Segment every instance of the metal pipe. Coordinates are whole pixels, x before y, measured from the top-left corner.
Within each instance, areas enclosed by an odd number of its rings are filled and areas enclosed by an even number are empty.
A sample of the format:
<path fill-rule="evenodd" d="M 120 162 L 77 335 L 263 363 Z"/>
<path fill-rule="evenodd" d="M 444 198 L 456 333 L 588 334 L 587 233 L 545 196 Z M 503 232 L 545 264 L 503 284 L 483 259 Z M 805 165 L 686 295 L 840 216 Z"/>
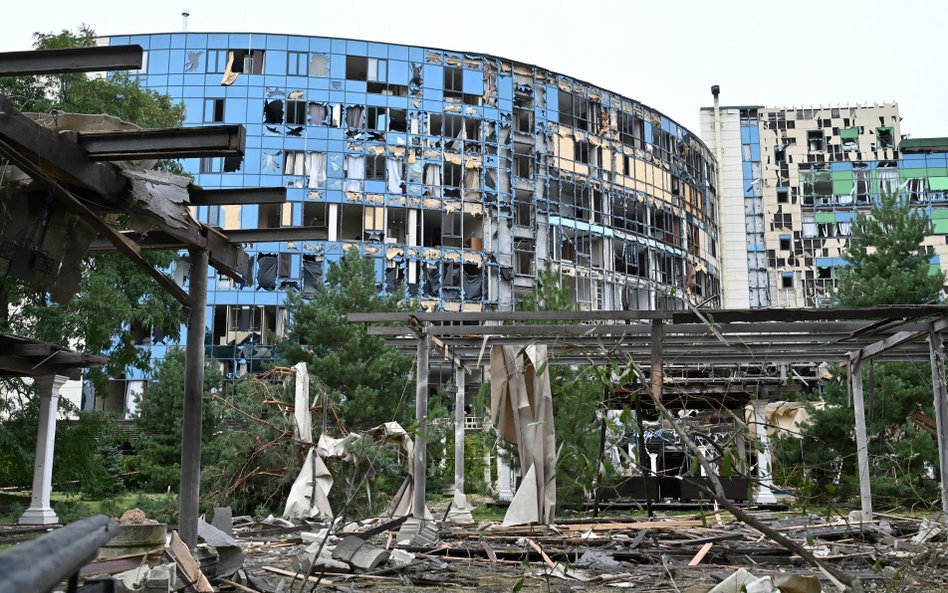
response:
<path fill-rule="evenodd" d="M 187 331 L 181 460 L 179 500 L 180 509 L 179 534 L 183 542 L 190 548 L 196 547 L 199 505 L 203 407 L 204 367 L 205 357 L 205 323 L 207 296 L 208 252 L 202 249 L 193 248 L 189 250 L 191 262 L 189 274 L 189 293 L 191 304 Z"/>
<path fill-rule="evenodd" d="M 455 368 L 455 384 L 456 389 L 455 398 L 455 466 L 454 491 L 464 495 L 465 489 L 464 479 L 465 451 L 465 369 L 459 366 Z"/>
<path fill-rule="evenodd" d="M 30 541 L 24 542 L 0 554 L 0 593 L 18 593 L 28 591 L 50 591 L 59 583 L 77 573 L 82 566 L 92 560 L 100 547 L 118 534 L 120 526 L 104 515 L 97 515 L 73 523 Z"/>

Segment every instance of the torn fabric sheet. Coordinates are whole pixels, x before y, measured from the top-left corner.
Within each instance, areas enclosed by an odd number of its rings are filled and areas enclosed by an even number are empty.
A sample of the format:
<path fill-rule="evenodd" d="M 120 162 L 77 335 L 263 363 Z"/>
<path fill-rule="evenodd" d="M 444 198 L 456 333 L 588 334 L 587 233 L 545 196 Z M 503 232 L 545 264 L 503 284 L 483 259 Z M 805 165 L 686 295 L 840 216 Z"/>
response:
<path fill-rule="evenodd" d="M 305 362 L 300 362 L 293 366 L 296 372 L 294 410 L 295 428 L 294 426 L 295 439 L 299 442 L 312 446 L 312 420 L 309 401 L 309 375 Z"/>
<path fill-rule="evenodd" d="M 552 523 L 555 506 L 555 440 L 551 392 L 547 364 L 546 345 L 526 346 L 519 355 L 513 346 L 492 346 L 490 357 L 491 415 L 499 436 L 509 443 L 517 445 L 524 477 L 503 521 L 503 525 L 519 525 L 533 522 Z"/>
<path fill-rule="evenodd" d="M 316 453 L 316 448 L 311 448 L 308 453 L 298 476 L 291 488 L 283 514 L 284 519 L 304 519 L 319 518 L 331 520 L 334 516 L 328 498 L 334 480 L 324 462 Z"/>

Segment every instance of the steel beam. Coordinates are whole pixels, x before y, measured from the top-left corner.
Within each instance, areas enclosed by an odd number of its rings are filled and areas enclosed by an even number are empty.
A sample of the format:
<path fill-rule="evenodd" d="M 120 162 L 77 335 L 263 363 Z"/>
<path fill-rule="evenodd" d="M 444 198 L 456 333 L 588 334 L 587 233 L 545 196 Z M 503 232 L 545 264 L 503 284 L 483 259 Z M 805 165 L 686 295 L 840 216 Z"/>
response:
<path fill-rule="evenodd" d="M 287 190 L 283 187 L 239 188 L 215 189 L 205 189 L 198 187 L 189 189 L 190 199 L 190 204 L 194 206 L 211 205 L 231 205 L 264 204 L 285 203 Z"/>
<path fill-rule="evenodd" d="M 73 48 L 32 50 L 0 53 L 0 76 L 11 76 L 57 74 L 83 72 L 96 72 L 120 70 L 140 70 L 143 64 L 143 48 L 138 45 L 115 45 Z"/>
<path fill-rule="evenodd" d="M 857 470 L 860 490 L 861 512 L 861 518 L 863 522 L 871 521 L 873 511 L 872 506 L 870 477 L 869 473 L 868 440 L 865 413 L 865 406 L 861 364 L 861 360 L 856 356 L 850 360 L 851 381 L 857 451 Z"/>
<path fill-rule="evenodd" d="M 428 383 L 430 342 L 428 337 L 423 334 L 417 340 L 416 369 L 416 425 L 413 462 L 412 470 L 413 474 L 413 489 L 412 516 L 418 519 L 425 520 L 426 478 L 426 457 L 428 414 Z"/>
<path fill-rule="evenodd" d="M 228 240 L 233 243 L 286 242 L 290 241 L 321 240 L 328 240 L 328 230 L 320 227 L 285 227 L 283 228 L 253 229 L 226 230 Z"/>
<path fill-rule="evenodd" d="M 933 384 L 933 398 L 936 428 L 936 442 L 938 447 L 939 457 L 940 492 L 943 513 L 948 517 L 948 388 L 946 388 L 945 367 L 945 355 L 942 335 L 936 331 L 935 324 L 932 325 L 929 335 L 930 358 Z"/>
<path fill-rule="evenodd" d="M 85 150 L 76 143 L 37 123 L 19 112 L 7 96 L 0 96 L 0 152 L 14 162 L 26 160 L 52 179 L 106 198 L 113 205 L 118 205 L 118 197 L 123 194 L 129 183 L 127 179 L 107 165 L 90 161 Z"/>
<path fill-rule="evenodd" d="M 147 129 L 100 132 L 81 132 L 75 135 L 78 142 L 87 152 L 89 159 L 96 161 L 179 158 L 219 157 L 244 156 L 246 140 L 246 131 L 243 125 L 217 125 L 198 127 Z"/>

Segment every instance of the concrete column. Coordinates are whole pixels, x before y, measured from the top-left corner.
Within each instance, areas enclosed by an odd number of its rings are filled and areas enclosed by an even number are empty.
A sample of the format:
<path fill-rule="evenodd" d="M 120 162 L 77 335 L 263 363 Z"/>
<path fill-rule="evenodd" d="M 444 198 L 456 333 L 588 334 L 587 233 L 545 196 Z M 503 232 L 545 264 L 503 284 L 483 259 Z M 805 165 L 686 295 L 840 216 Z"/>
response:
<path fill-rule="evenodd" d="M 19 519 L 19 524 L 40 525 L 56 524 L 60 521 L 50 505 L 57 414 L 61 388 L 68 378 L 60 375 L 47 375 L 33 378 L 40 401 L 40 405 L 34 468 L 34 474 L 31 504 Z"/>
<path fill-rule="evenodd" d="M 426 448 L 427 442 L 424 436 L 427 432 L 428 403 L 429 339 L 426 334 L 418 339 L 416 363 L 416 419 L 418 428 L 415 435 L 413 465 L 413 496 L 412 513 L 414 518 L 425 519 L 426 477 Z"/>
<path fill-rule="evenodd" d="M 762 504 L 776 503 L 776 499 L 772 491 L 772 480 L 769 438 L 766 432 L 766 423 L 764 413 L 766 402 L 756 399 L 753 404 L 756 433 L 760 446 L 757 453 L 758 481 L 758 487 L 755 502 Z"/>
<path fill-rule="evenodd" d="M 509 501 L 513 499 L 515 493 L 514 486 L 513 471 L 501 455 L 497 455 L 498 484 L 497 485 L 498 499 L 502 501 Z"/>
<path fill-rule="evenodd" d="M 862 521 L 872 521 L 872 512 L 871 490 L 869 473 L 868 442 L 865 414 L 865 407 L 863 385 L 861 370 L 861 362 L 858 358 L 850 361 L 851 376 L 857 450 L 858 474 L 860 487 L 861 513 Z"/>
<path fill-rule="evenodd" d="M 942 509 L 946 517 L 948 517 L 948 392 L 945 381 L 945 366 L 942 336 L 930 325 L 929 330 L 930 353 L 932 372 L 934 404 L 939 460 Z"/>
<path fill-rule="evenodd" d="M 455 384 L 456 388 L 455 401 L 455 463 L 454 492 L 464 494 L 465 492 L 464 476 L 465 454 L 465 372 L 463 368 L 459 367 L 455 369 Z"/>
<path fill-rule="evenodd" d="M 179 501 L 179 534 L 183 542 L 191 549 L 196 548 L 199 506 L 202 436 L 206 320 L 207 287 L 209 255 L 205 249 L 193 248 L 189 250 L 191 261 L 189 281 L 189 295 L 191 303 L 187 332 L 182 430 Z"/>

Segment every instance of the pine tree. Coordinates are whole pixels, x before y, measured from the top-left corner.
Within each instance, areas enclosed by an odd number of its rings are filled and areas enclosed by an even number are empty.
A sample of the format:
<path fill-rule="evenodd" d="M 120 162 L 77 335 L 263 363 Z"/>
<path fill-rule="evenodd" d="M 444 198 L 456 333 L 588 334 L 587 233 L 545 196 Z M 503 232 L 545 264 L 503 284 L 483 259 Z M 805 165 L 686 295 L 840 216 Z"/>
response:
<path fill-rule="evenodd" d="M 341 405 L 343 423 L 351 430 L 366 429 L 390 420 L 404 421 L 411 418 L 409 402 L 413 402 L 414 387 L 410 377 L 411 360 L 385 344 L 381 337 L 368 335 L 366 327 L 348 322 L 347 315 L 354 312 L 396 311 L 403 307 L 397 295 L 380 295 L 376 281 L 374 260 L 350 251 L 327 270 L 327 283 L 318 289 L 311 300 L 305 301 L 296 293 L 288 294 L 287 307 L 290 320 L 286 338 L 277 347 L 285 364 L 291 365 L 303 361 L 307 363 L 309 371 L 327 386 L 333 399 Z"/>
<path fill-rule="evenodd" d="M 929 219 L 896 193 L 883 192 L 869 214 L 857 213 L 854 233 L 843 256 L 850 265 L 838 269 L 837 304 L 841 306 L 869 306 L 893 304 L 915 304 L 936 301 L 941 294 L 945 279 L 943 273 L 931 274 L 927 251 L 921 244 L 929 230 Z"/>

